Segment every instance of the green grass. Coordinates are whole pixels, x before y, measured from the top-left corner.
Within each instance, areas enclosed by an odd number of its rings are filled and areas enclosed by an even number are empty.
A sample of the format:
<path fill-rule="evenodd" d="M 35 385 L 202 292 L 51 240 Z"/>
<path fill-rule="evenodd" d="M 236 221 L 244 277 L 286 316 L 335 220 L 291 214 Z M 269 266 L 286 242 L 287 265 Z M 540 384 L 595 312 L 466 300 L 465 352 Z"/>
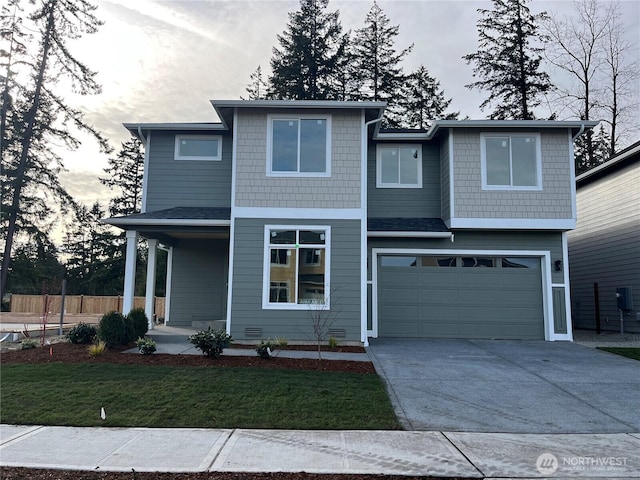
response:
<path fill-rule="evenodd" d="M 374 374 L 244 368 L 196 367 L 174 367 L 104 364 L 3 364 L 0 381 L 1 423 L 13 424 L 96 426 L 238 428 L 327 429 L 400 429 L 380 378 Z M 100 417 L 100 409 L 104 406 L 107 418 L 104 422 Z"/>
<path fill-rule="evenodd" d="M 605 351 L 619 355 L 636 360 L 640 360 L 640 348 L 636 347 L 597 347 L 597 349 Z"/>

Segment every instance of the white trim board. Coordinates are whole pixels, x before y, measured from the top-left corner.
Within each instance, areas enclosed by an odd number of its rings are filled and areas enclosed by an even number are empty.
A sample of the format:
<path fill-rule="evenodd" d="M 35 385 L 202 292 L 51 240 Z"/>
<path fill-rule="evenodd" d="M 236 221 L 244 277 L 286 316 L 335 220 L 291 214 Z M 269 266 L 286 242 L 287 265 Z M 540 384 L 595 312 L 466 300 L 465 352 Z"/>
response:
<path fill-rule="evenodd" d="M 246 218 L 269 219 L 277 218 L 282 219 L 308 219 L 331 220 L 361 220 L 363 217 L 363 209 L 359 208 L 349 209 L 334 209 L 312 208 L 282 208 L 260 207 L 236 207 L 232 209 L 232 216 L 236 218 Z"/>
<path fill-rule="evenodd" d="M 568 230 L 575 229 L 576 223 L 576 219 L 556 219 L 514 218 L 458 218 L 451 218 L 447 226 L 453 229 L 459 228 L 480 229 L 513 229 L 536 230 Z"/>

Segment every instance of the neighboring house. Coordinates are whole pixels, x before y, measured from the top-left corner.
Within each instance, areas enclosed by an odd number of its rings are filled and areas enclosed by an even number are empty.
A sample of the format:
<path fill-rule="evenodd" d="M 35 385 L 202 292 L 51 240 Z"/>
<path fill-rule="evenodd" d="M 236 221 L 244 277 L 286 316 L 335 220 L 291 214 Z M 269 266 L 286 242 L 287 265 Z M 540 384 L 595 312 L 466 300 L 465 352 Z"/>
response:
<path fill-rule="evenodd" d="M 318 313 L 330 322 L 330 333 L 342 342 L 367 342 L 370 337 L 440 337 L 572 340 L 566 233 L 576 226 L 573 138 L 597 123 L 585 121 L 438 121 L 428 130 L 380 130 L 385 104 L 381 102 L 231 100 L 212 102 L 221 123 L 124 124 L 146 144 L 142 214 L 106 220 L 127 231 L 128 251 L 125 281 L 125 312 L 133 299 L 136 240 L 139 234 L 150 242 L 149 278 L 154 278 L 155 251 L 160 242 L 168 251 L 166 324 L 198 328 L 212 323 L 225 326 L 235 339 L 246 341 L 286 336 L 291 341 L 313 340 L 310 316 Z M 151 314 L 153 287 L 149 281 L 147 310 Z"/>
<path fill-rule="evenodd" d="M 598 284 L 601 329 L 620 331 L 620 315 L 616 296 L 617 288 L 630 287 L 632 308 L 623 312 L 624 331 L 640 332 L 640 142 L 637 142 L 615 156 L 605 163 L 577 177 L 577 202 L 578 220 L 576 229 L 569 233 L 570 272 L 574 327 L 596 329 L 596 315 L 594 283 Z"/>

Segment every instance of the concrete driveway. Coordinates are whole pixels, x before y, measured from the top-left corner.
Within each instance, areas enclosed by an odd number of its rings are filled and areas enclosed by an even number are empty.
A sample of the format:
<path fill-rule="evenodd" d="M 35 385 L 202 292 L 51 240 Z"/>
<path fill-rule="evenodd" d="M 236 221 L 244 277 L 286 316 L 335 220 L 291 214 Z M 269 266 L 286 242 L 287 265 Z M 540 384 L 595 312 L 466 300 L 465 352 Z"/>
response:
<path fill-rule="evenodd" d="M 640 362 L 567 342 L 438 339 L 372 339 L 369 351 L 377 370 L 384 378 L 397 415 L 406 429 L 416 430 L 528 433 L 623 433 L 640 432 Z"/>

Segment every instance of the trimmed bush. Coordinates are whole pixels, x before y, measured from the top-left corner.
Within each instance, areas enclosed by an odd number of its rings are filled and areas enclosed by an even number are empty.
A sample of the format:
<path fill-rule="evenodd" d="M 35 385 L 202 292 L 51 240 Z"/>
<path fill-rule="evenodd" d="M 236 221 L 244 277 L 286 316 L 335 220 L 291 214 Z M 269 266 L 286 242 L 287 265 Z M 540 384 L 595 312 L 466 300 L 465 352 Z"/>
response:
<path fill-rule="evenodd" d="M 134 341 L 140 338 L 144 338 L 148 330 L 148 318 L 143 308 L 133 308 L 125 318 L 125 321 L 127 325 L 128 339 L 130 341 Z"/>
<path fill-rule="evenodd" d="M 89 344 L 93 343 L 97 335 L 97 329 L 92 325 L 87 324 L 81 322 L 73 327 L 67 334 L 67 337 L 70 342 L 74 344 Z"/>
<path fill-rule="evenodd" d="M 118 312 L 113 311 L 106 314 L 100 320 L 98 328 L 98 338 L 104 342 L 108 348 L 110 348 L 121 345 L 127 344 L 129 340 L 124 316 Z"/>
<path fill-rule="evenodd" d="M 223 349 L 228 347 L 232 341 L 232 337 L 225 332 L 224 330 L 214 331 L 210 327 L 205 331 L 200 331 L 189 337 L 189 341 L 202 351 L 204 355 L 214 358 L 218 358 L 222 355 Z"/>

